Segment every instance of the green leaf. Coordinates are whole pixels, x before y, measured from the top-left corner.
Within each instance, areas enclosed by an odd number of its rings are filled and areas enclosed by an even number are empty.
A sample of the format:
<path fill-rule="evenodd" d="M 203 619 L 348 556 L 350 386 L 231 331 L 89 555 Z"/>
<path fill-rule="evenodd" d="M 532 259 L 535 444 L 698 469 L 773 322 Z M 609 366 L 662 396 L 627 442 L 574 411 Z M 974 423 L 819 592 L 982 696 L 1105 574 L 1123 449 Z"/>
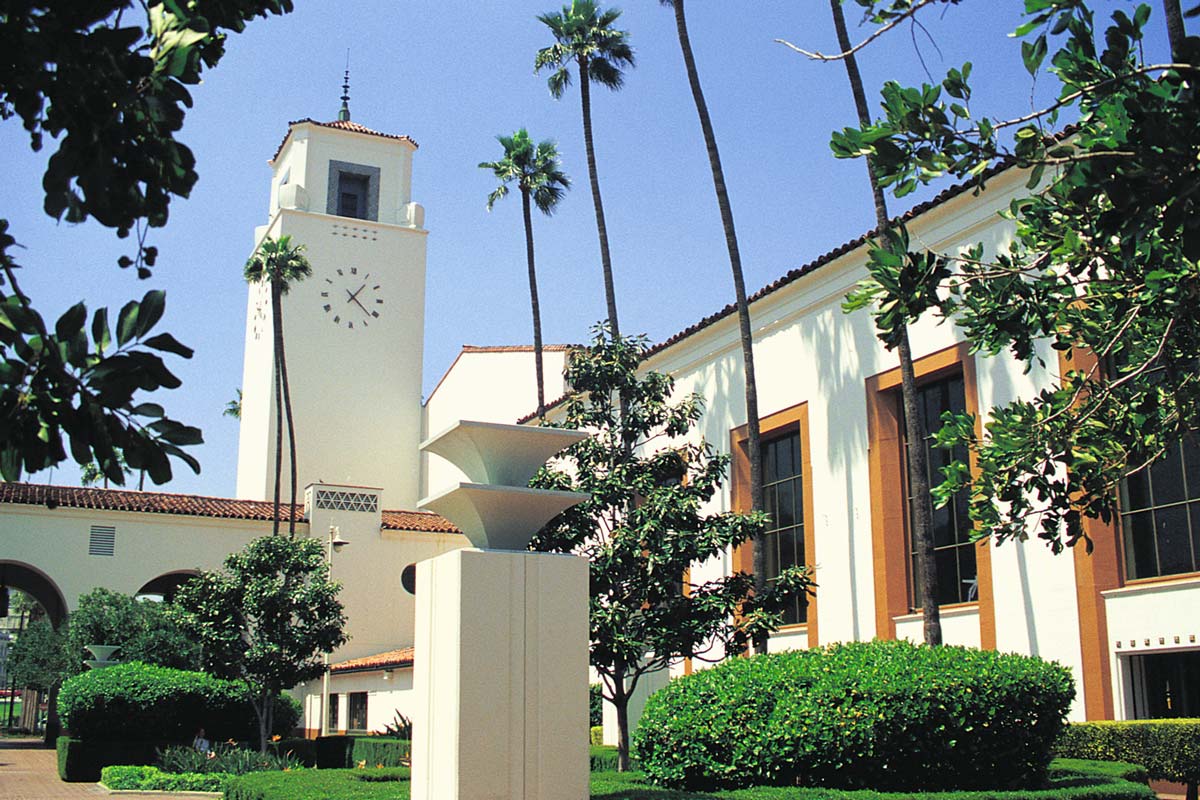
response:
<path fill-rule="evenodd" d="M 141 338 L 161 319 L 165 308 L 165 292 L 158 290 L 153 290 L 146 293 L 141 302 L 137 318 L 134 337 Z"/>
<path fill-rule="evenodd" d="M 135 301 L 130 301 L 122 307 L 119 313 L 117 325 L 117 341 L 118 347 L 123 347 L 136 335 L 139 310 L 139 304 Z"/>
<path fill-rule="evenodd" d="M 185 358 L 191 358 L 194 352 L 192 349 L 180 343 L 170 333 L 162 333 L 144 340 L 143 344 L 148 347 L 158 350 L 175 354 Z"/>

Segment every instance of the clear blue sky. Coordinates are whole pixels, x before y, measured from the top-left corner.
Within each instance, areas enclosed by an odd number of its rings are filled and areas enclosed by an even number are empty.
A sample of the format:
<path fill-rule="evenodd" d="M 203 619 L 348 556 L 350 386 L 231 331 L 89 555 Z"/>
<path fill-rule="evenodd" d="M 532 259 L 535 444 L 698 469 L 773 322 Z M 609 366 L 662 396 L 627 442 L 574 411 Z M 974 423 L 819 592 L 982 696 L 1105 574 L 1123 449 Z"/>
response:
<path fill-rule="evenodd" d="M 377 0 L 331 3 L 297 0 L 293 15 L 252 22 L 245 33 L 230 37 L 226 57 L 193 92 L 195 103 L 180 137 L 196 154 L 200 179 L 190 199 L 174 201 L 168 226 L 151 234 L 161 254 L 153 279 L 144 282 L 114 265 L 128 244 L 97 224 L 61 225 L 41 213 L 40 176 L 52 147 L 33 155 L 18 122 L 0 123 L 0 212 L 22 245 L 23 287 L 48 317 L 81 300 L 114 308 L 154 287 L 167 290 L 167 315 L 161 327 L 197 350 L 192 361 L 173 360 L 184 387 L 155 397 L 174 416 L 204 429 L 201 476 L 180 465 L 168 490 L 231 496 L 235 485 L 237 424 L 220 413 L 240 383 L 247 291 L 241 276 L 255 226 L 266 221 L 270 171 L 267 163 L 293 119 L 335 119 L 346 52 L 351 49 L 352 118 L 379 131 L 408 134 L 421 144 L 414 165 L 414 199 L 426 206 L 429 239 L 424 386 L 428 393 L 463 344 L 525 344 L 531 339 L 520 205 L 513 197 L 486 213 L 485 200 L 495 180 L 475 165 L 501 155 L 494 136 L 526 125 L 534 137 L 555 139 L 575 185 L 555 217 L 534 219 L 545 341 L 580 343 L 605 312 L 598 251 L 584 159 L 577 86 L 556 102 L 532 68 L 534 53 L 551 39 L 535 15 L 559 8 L 554 2 L 481 3 Z M 750 292 L 872 227 L 873 216 L 863 163 L 836 161 L 828 149 L 829 132 L 853 122 L 854 113 L 842 64 L 815 64 L 773 42 L 778 37 L 828 52 L 836 46 L 827 2 L 689 3 L 689 29 L 723 157 Z M 621 92 L 593 91 L 594 129 L 612 248 L 622 330 L 661 340 L 732 301 L 733 290 L 707 162 L 669 9 L 654 0 L 636 0 L 621 5 L 639 60 Z M 1008 38 L 1023 2 L 974 0 L 923 16 L 929 36 L 905 25 L 865 50 L 859 57 L 873 107 L 884 80 L 926 81 L 918 53 L 936 79 L 968 59 L 975 63 L 973 110 L 1003 118 L 1030 110 L 1032 82 L 1020 65 L 1019 42 Z M 69 465 L 31 479 L 75 484 L 78 471 Z M 1155 4 L 1152 51 L 1162 54 L 1165 37 Z M 858 6 L 846 4 L 855 40 L 871 29 L 856 27 Z M 1098 1 L 1098 16 L 1132 3 Z M 928 193 L 892 205 L 896 214 Z M 1043 101 L 1051 84 L 1045 80 L 1037 93 Z"/>

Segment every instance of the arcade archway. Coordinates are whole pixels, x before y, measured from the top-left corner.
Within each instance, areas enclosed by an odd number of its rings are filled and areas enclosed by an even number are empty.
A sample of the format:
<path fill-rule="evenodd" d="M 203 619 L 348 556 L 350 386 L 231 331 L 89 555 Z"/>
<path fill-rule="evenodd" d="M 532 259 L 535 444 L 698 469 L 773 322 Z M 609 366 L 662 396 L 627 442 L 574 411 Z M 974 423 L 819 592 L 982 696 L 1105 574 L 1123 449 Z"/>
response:
<path fill-rule="evenodd" d="M 0 560 L 0 594 L 8 595 L 8 589 L 17 589 L 29 595 L 44 608 L 52 625 L 57 629 L 67 615 L 67 603 L 61 591 L 51 578 L 36 568 L 20 562 Z"/>
<path fill-rule="evenodd" d="M 197 576 L 198 572 L 194 570 L 172 572 L 161 575 L 146 583 L 134 595 L 138 597 L 147 597 L 160 598 L 167 602 L 172 602 L 180 586 Z"/>

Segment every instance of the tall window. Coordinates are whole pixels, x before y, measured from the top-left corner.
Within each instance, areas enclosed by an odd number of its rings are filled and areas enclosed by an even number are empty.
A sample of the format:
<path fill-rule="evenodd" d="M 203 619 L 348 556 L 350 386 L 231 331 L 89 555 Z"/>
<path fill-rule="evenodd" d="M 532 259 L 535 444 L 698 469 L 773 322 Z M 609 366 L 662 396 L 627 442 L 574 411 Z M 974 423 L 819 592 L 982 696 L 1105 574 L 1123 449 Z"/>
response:
<path fill-rule="evenodd" d="M 345 172 L 340 172 L 338 178 L 338 216 L 365 219 L 367 218 L 369 176 Z"/>
<path fill-rule="evenodd" d="M 766 576 L 768 580 L 777 577 L 782 570 L 794 566 L 804 567 L 805 563 L 802 469 L 800 438 L 799 430 L 781 437 L 764 442 L 762 446 L 764 509 L 770 516 L 768 527 L 761 540 L 766 549 Z M 807 599 L 802 596 L 793 600 L 784 613 L 783 624 L 799 624 L 807 621 Z"/>
<path fill-rule="evenodd" d="M 329 702 L 328 709 L 328 714 L 327 729 L 331 732 L 335 732 L 339 730 L 338 724 L 339 720 L 339 699 L 340 695 L 336 694 L 331 694 L 327 697 Z"/>
<path fill-rule="evenodd" d="M 972 527 L 968 515 L 968 491 L 964 489 L 954 496 L 949 503 L 940 508 L 933 508 L 931 497 L 920 498 L 931 510 L 932 532 L 938 579 L 938 605 L 977 601 L 978 597 L 977 572 L 975 547 L 971 540 Z M 956 460 L 966 461 L 969 455 L 963 446 L 950 451 L 933 446 L 931 432 L 941 428 L 941 415 L 946 412 L 962 413 L 966 410 L 964 380 L 961 373 L 924 384 L 918 388 L 918 415 L 929 466 L 928 478 L 931 486 L 942 482 L 941 468 Z M 913 497 L 907 474 L 907 451 L 906 427 L 901 419 L 901 436 L 905 438 L 904 460 L 902 464 L 909 515 L 909 552 L 911 561 L 910 602 L 914 609 L 920 607 L 920 593 L 917 582 L 918 571 L 916 551 L 911 538 L 912 516 L 918 499 Z"/>
<path fill-rule="evenodd" d="M 348 730 L 355 731 L 363 731 L 367 730 L 367 706 L 368 694 L 365 692 L 355 692 L 348 695 L 349 700 L 348 707 L 349 716 L 348 723 Z"/>
<path fill-rule="evenodd" d="M 1168 448 L 1166 454 L 1148 468 L 1125 480 L 1121 488 L 1121 530 L 1124 541 L 1126 577 L 1136 579 L 1200 571 L 1200 445 L 1190 438 Z"/>

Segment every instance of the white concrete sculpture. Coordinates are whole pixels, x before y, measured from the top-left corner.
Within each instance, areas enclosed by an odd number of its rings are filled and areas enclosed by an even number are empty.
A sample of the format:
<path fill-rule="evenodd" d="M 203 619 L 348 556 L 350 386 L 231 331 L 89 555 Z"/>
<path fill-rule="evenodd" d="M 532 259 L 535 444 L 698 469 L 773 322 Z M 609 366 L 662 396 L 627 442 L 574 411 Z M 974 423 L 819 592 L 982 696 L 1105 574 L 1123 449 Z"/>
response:
<path fill-rule="evenodd" d="M 457 550 L 418 564 L 414 688 L 424 705 L 414 721 L 412 791 L 413 800 L 580 800 L 588 793 L 587 715 L 588 611 L 588 564 L 579 557 L 525 551 L 533 534 L 558 513 L 588 497 L 578 493 L 530 489 L 527 482 L 545 461 L 586 434 L 576 431 L 463 421 L 424 442 L 422 449 L 451 461 L 469 478 L 422 501 L 420 505 L 453 521 L 478 549 Z"/>

